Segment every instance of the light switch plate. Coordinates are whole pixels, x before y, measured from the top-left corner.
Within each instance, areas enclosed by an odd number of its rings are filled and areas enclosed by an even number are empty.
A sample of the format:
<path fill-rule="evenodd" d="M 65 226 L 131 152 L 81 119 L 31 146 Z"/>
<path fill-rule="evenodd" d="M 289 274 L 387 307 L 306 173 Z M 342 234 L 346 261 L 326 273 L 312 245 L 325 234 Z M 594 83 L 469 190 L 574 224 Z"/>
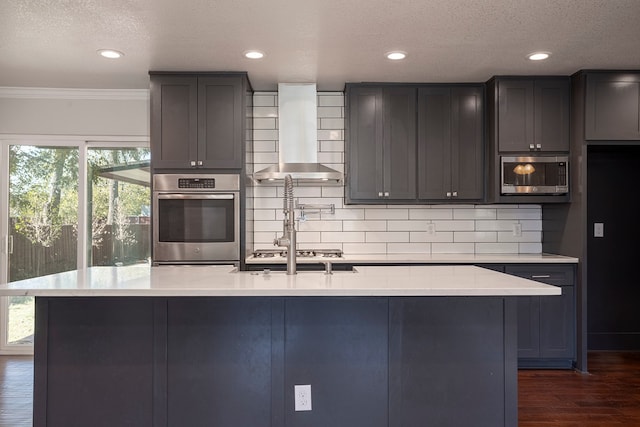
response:
<path fill-rule="evenodd" d="M 295 411 L 311 411 L 312 409 L 311 389 L 311 385 L 294 385 L 295 405 Z"/>
<path fill-rule="evenodd" d="M 604 237 L 604 223 L 594 223 L 594 237 L 599 238 Z"/>

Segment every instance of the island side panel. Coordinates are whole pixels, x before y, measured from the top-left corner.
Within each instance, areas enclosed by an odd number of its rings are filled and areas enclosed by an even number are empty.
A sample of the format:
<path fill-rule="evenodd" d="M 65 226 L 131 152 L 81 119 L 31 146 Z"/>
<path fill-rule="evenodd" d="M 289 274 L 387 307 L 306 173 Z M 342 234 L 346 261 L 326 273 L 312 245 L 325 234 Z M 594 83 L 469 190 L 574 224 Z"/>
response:
<path fill-rule="evenodd" d="M 188 298 L 169 298 L 168 307 L 168 350 L 167 361 L 168 405 L 168 427 L 250 426 L 255 427 L 271 427 L 272 359 L 272 308 L 270 298 L 241 298 L 212 297 Z"/>
<path fill-rule="evenodd" d="M 286 298 L 285 303 L 285 423 L 287 427 L 365 426 L 370 427 L 388 427 L 388 298 L 340 298 Z M 294 389 L 294 385 L 311 385 L 311 411 L 294 411 Z"/>
<path fill-rule="evenodd" d="M 35 393 L 34 427 L 103 427 L 122 426 L 141 427 L 153 425 L 153 382 L 154 318 L 153 301 L 149 298 L 37 298 L 37 311 L 36 350 Z M 46 405 L 42 401 L 43 392 L 46 397 Z"/>
<path fill-rule="evenodd" d="M 505 311 L 505 298 L 467 297 L 439 297 L 433 298 L 390 298 L 390 330 L 389 334 L 390 380 L 389 394 L 390 426 L 417 427 L 502 426 L 515 427 L 517 423 L 517 396 L 507 396 L 517 392 L 517 387 L 513 387 L 513 381 L 517 379 L 514 329 L 515 316 L 508 320 Z"/>

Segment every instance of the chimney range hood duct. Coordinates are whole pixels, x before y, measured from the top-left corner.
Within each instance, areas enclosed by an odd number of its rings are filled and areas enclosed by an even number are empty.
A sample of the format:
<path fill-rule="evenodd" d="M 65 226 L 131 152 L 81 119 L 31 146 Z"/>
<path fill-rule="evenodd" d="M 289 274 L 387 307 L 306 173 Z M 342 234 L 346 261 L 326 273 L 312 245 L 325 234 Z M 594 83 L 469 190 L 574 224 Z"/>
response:
<path fill-rule="evenodd" d="M 253 178 L 260 183 L 278 181 L 283 180 L 286 175 L 291 175 L 298 183 L 321 184 L 340 184 L 344 181 L 342 173 L 318 163 L 317 158 L 317 109 L 316 84 L 309 84 L 279 83 L 278 88 L 279 153 L 279 163 L 254 173 Z"/>

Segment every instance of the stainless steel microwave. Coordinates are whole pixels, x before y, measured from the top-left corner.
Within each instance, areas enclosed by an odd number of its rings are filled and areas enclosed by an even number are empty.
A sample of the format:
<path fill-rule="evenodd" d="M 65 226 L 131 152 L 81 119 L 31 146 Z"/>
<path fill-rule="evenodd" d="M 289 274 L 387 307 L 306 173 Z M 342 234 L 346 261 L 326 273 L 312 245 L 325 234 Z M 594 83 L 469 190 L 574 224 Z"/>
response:
<path fill-rule="evenodd" d="M 506 156 L 501 158 L 501 194 L 506 195 L 560 195 L 569 193 L 569 177 L 568 156 Z"/>

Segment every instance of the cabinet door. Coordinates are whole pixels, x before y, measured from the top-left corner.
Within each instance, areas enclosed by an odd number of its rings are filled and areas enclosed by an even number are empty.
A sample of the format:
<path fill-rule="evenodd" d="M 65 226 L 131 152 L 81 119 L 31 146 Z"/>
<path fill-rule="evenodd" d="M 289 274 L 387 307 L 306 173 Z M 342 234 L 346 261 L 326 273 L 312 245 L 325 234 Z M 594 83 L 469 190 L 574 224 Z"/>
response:
<path fill-rule="evenodd" d="M 540 297 L 540 356 L 544 358 L 568 358 L 570 359 L 575 357 L 575 345 L 573 337 L 575 336 L 574 325 L 575 304 L 574 301 L 574 288 L 571 286 L 562 286 L 562 297 Z"/>
<path fill-rule="evenodd" d="M 415 87 L 388 87 L 383 89 L 384 126 L 383 131 L 383 154 L 384 198 L 394 200 L 414 200 L 416 196 L 416 95 L 417 91 Z"/>
<path fill-rule="evenodd" d="M 347 198 L 351 201 L 358 201 L 375 200 L 379 198 L 378 194 L 383 191 L 383 128 L 382 89 L 378 87 L 350 87 L 347 93 L 348 123 L 347 159 L 348 163 L 347 184 Z"/>
<path fill-rule="evenodd" d="M 518 358 L 540 358 L 540 297 L 517 297 L 518 329 Z"/>
<path fill-rule="evenodd" d="M 243 162 L 242 154 L 244 113 L 242 106 L 243 95 L 242 86 L 242 81 L 240 77 L 198 77 L 198 167 L 232 169 L 241 169 Z"/>
<path fill-rule="evenodd" d="M 427 87 L 419 89 L 418 98 L 418 198 L 429 200 L 447 200 L 447 192 L 451 193 L 451 100 L 450 89 L 445 87 Z"/>
<path fill-rule="evenodd" d="M 501 80 L 497 82 L 498 88 L 498 148 L 500 152 L 516 152 L 529 151 L 532 146 L 535 147 L 534 132 L 534 80 Z"/>
<path fill-rule="evenodd" d="M 151 140 L 152 164 L 154 168 L 191 168 L 191 162 L 197 162 L 197 77 L 152 75 L 150 82 L 151 109 L 150 113 L 151 125 Z"/>
<path fill-rule="evenodd" d="M 536 149 L 544 151 L 569 151 L 569 79 L 561 79 L 536 80 L 534 93 L 535 105 L 534 129 Z"/>
<path fill-rule="evenodd" d="M 476 87 L 460 87 L 452 89 L 451 106 L 452 121 L 451 136 L 451 189 L 453 199 L 466 200 L 481 200 L 484 195 L 484 171 L 483 122 L 484 118 L 483 111 L 484 102 L 482 88 Z"/>
<path fill-rule="evenodd" d="M 640 140 L 640 74 L 599 74 L 597 75 L 588 75 L 586 81 L 585 140 Z"/>

